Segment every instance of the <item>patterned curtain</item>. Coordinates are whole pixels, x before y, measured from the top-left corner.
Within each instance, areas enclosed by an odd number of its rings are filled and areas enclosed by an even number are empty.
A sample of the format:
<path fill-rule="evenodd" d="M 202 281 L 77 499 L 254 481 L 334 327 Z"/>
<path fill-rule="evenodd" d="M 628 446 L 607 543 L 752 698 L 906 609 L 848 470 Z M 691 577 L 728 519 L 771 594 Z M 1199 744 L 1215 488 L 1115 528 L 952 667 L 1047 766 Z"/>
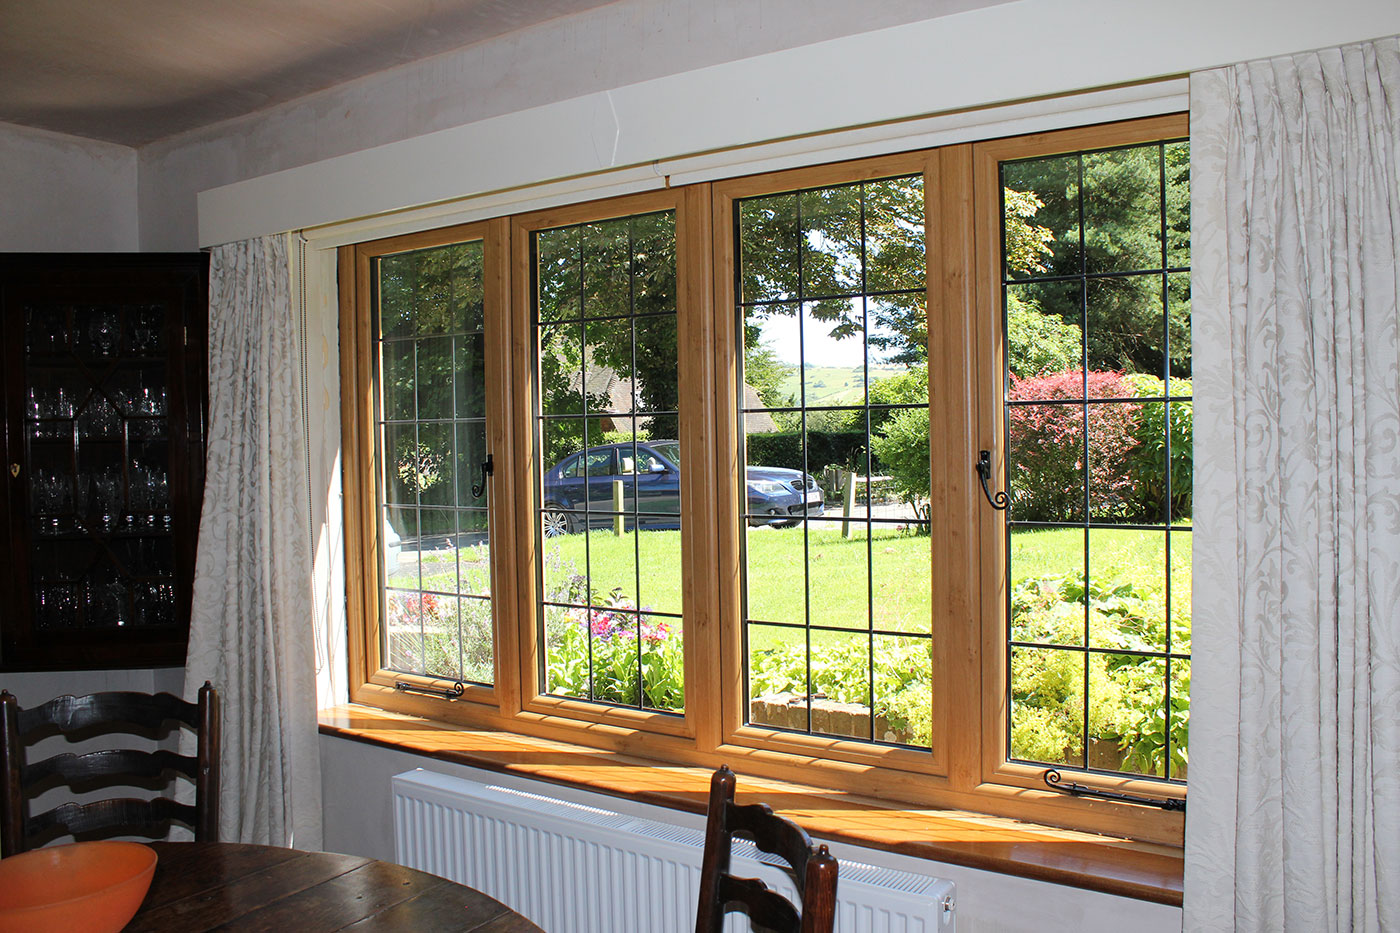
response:
<path fill-rule="evenodd" d="M 199 532 L 185 691 L 189 696 L 207 679 L 219 689 L 222 709 L 220 841 L 321 848 L 321 798 L 305 464 L 295 321 L 291 302 L 287 237 L 275 236 L 217 247 L 211 257 L 209 367 L 209 443 L 206 486 Z"/>
<path fill-rule="evenodd" d="M 1400 317 L 1400 39 L 1389 39 L 1196 73 L 1191 81 L 1195 446 L 1194 659 L 1184 926 L 1188 931 L 1400 931 Z"/>

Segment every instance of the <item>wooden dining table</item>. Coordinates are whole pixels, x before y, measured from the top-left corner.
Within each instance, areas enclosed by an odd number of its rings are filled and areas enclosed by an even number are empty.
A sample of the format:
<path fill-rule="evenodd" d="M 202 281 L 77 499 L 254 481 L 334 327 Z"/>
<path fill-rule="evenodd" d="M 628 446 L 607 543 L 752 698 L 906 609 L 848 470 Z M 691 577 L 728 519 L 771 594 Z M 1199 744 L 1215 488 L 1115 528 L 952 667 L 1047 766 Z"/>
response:
<path fill-rule="evenodd" d="M 370 858 L 259 845 L 205 842 L 161 842 L 149 844 L 159 854 L 152 884 L 140 909 L 126 929 L 127 933 L 199 933 L 203 931 L 286 931 L 290 933 L 330 933 L 334 931 L 433 931 L 437 933 L 543 933 L 536 925 L 498 901 L 474 889 L 424 872 Z"/>

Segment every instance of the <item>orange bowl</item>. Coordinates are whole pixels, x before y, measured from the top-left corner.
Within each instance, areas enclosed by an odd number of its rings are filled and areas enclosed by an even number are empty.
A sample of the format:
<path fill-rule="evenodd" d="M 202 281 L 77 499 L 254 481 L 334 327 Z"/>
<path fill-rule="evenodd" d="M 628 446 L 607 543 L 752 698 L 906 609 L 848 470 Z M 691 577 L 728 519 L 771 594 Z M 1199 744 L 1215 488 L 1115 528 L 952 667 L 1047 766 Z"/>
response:
<path fill-rule="evenodd" d="M 0 933 L 118 933 L 137 912 L 151 882 L 158 855 L 150 847 L 136 843 L 112 841 L 94 841 L 39 849 L 0 859 Z"/>

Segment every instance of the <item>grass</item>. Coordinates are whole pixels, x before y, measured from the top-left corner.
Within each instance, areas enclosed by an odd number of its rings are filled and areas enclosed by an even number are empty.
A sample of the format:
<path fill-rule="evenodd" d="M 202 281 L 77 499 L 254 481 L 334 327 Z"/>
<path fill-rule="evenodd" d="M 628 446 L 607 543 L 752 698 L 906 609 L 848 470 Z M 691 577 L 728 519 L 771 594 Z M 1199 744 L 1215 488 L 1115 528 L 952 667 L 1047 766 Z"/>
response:
<path fill-rule="evenodd" d="M 930 539 L 894 530 L 877 530 L 869 543 L 862 528 L 850 539 L 843 539 L 836 524 L 813 524 L 805 536 L 801 527 L 751 529 L 747 534 L 748 618 L 754 622 L 801 624 L 809 611 L 811 623 L 862 632 L 870 630 L 902 633 L 928 633 L 931 613 Z M 547 540 L 546 593 L 562 593 L 571 576 L 585 574 L 597 601 L 617 589 L 645 609 L 679 615 L 682 609 L 681 545 L 679 531 L 644 531 L 615 536 L 609 528 Z M 1161 590 L 1166 536 L 1159 532 L 1112 529 L 1090 530 L 1090 573 L 1116 579 L 1131 579 Z M 1019 530 L 1012 536 L 1012 581 L 1084 572 L 1084 531 L 1076 529 Z M 460 575 L 463 593 L 489 594 L 485 547 L 477 546 L 422 555 L 423 589 L 456 592 Z M 1189 619 L 1191 532 L 1171 532 L 1173 616 Z M 805 639 L 803 632 L 756 624 L 750 631 L 751 646 L 761 648 Z M 389 585 L 417 589 L 419 563 L 406 551 Z M 818 631 L 814 643 L 831 644 L 853 636 Z M 804 588 L 804 550 L 808 557 L 808 586 Z M 867 597 L 874 617 L 867 619 Z"/>

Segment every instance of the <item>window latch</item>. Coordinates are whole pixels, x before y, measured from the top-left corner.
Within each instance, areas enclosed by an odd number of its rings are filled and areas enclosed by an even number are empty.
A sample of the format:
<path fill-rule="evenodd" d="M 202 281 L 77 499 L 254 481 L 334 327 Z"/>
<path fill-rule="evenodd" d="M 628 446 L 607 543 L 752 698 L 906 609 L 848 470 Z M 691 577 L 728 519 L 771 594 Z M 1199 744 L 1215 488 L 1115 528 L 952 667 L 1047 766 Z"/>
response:
<path fill-rule="evenodd" d="M 473 498 L 480 498 L 485 491 L 487 484 L 487 478 L 494 474 L 493 456 L 488 453 L 486 459 L 480 464 L 481 478 L 479 483 L 474 483 L 471 488 L 471 493 Z"/>
<path fill-rule="evenodd" d="M 1009 497 L 1006 491 L 999 491 L 994 495 L 990 492 L 988 484 L 991 476 L 991 458 L 989 450 L 980 450 L 977 462 L 973 465 L 980 479 L 982 489 L 989 503 L 995 509 L 1000 511 L 1005 510 L 1009 507 Z"/>
<path fill-rule="evenodd" d="M 421 686 L 403 681 L 396 681 L 394 685 L 395 690 L 401 693 L 409 693 L 437 697 L 448 700 L 454 700 L 460 698 L 465 693 L 465 686 L 461 681 L 457 681 L 450 687 L 441 689 Z"/>
<path fill-rule="evenodd" d="M 1051 789 L 1072 795 L 1098 798 L 1156 807 L 1168 811 L 1186 812 L 1186 800 L 1182 798 L 1159 798 L 1099 789 L 1063 779 L 1056 769 L 1047 769 L 1043 775 L 1043 780 Z"/>

